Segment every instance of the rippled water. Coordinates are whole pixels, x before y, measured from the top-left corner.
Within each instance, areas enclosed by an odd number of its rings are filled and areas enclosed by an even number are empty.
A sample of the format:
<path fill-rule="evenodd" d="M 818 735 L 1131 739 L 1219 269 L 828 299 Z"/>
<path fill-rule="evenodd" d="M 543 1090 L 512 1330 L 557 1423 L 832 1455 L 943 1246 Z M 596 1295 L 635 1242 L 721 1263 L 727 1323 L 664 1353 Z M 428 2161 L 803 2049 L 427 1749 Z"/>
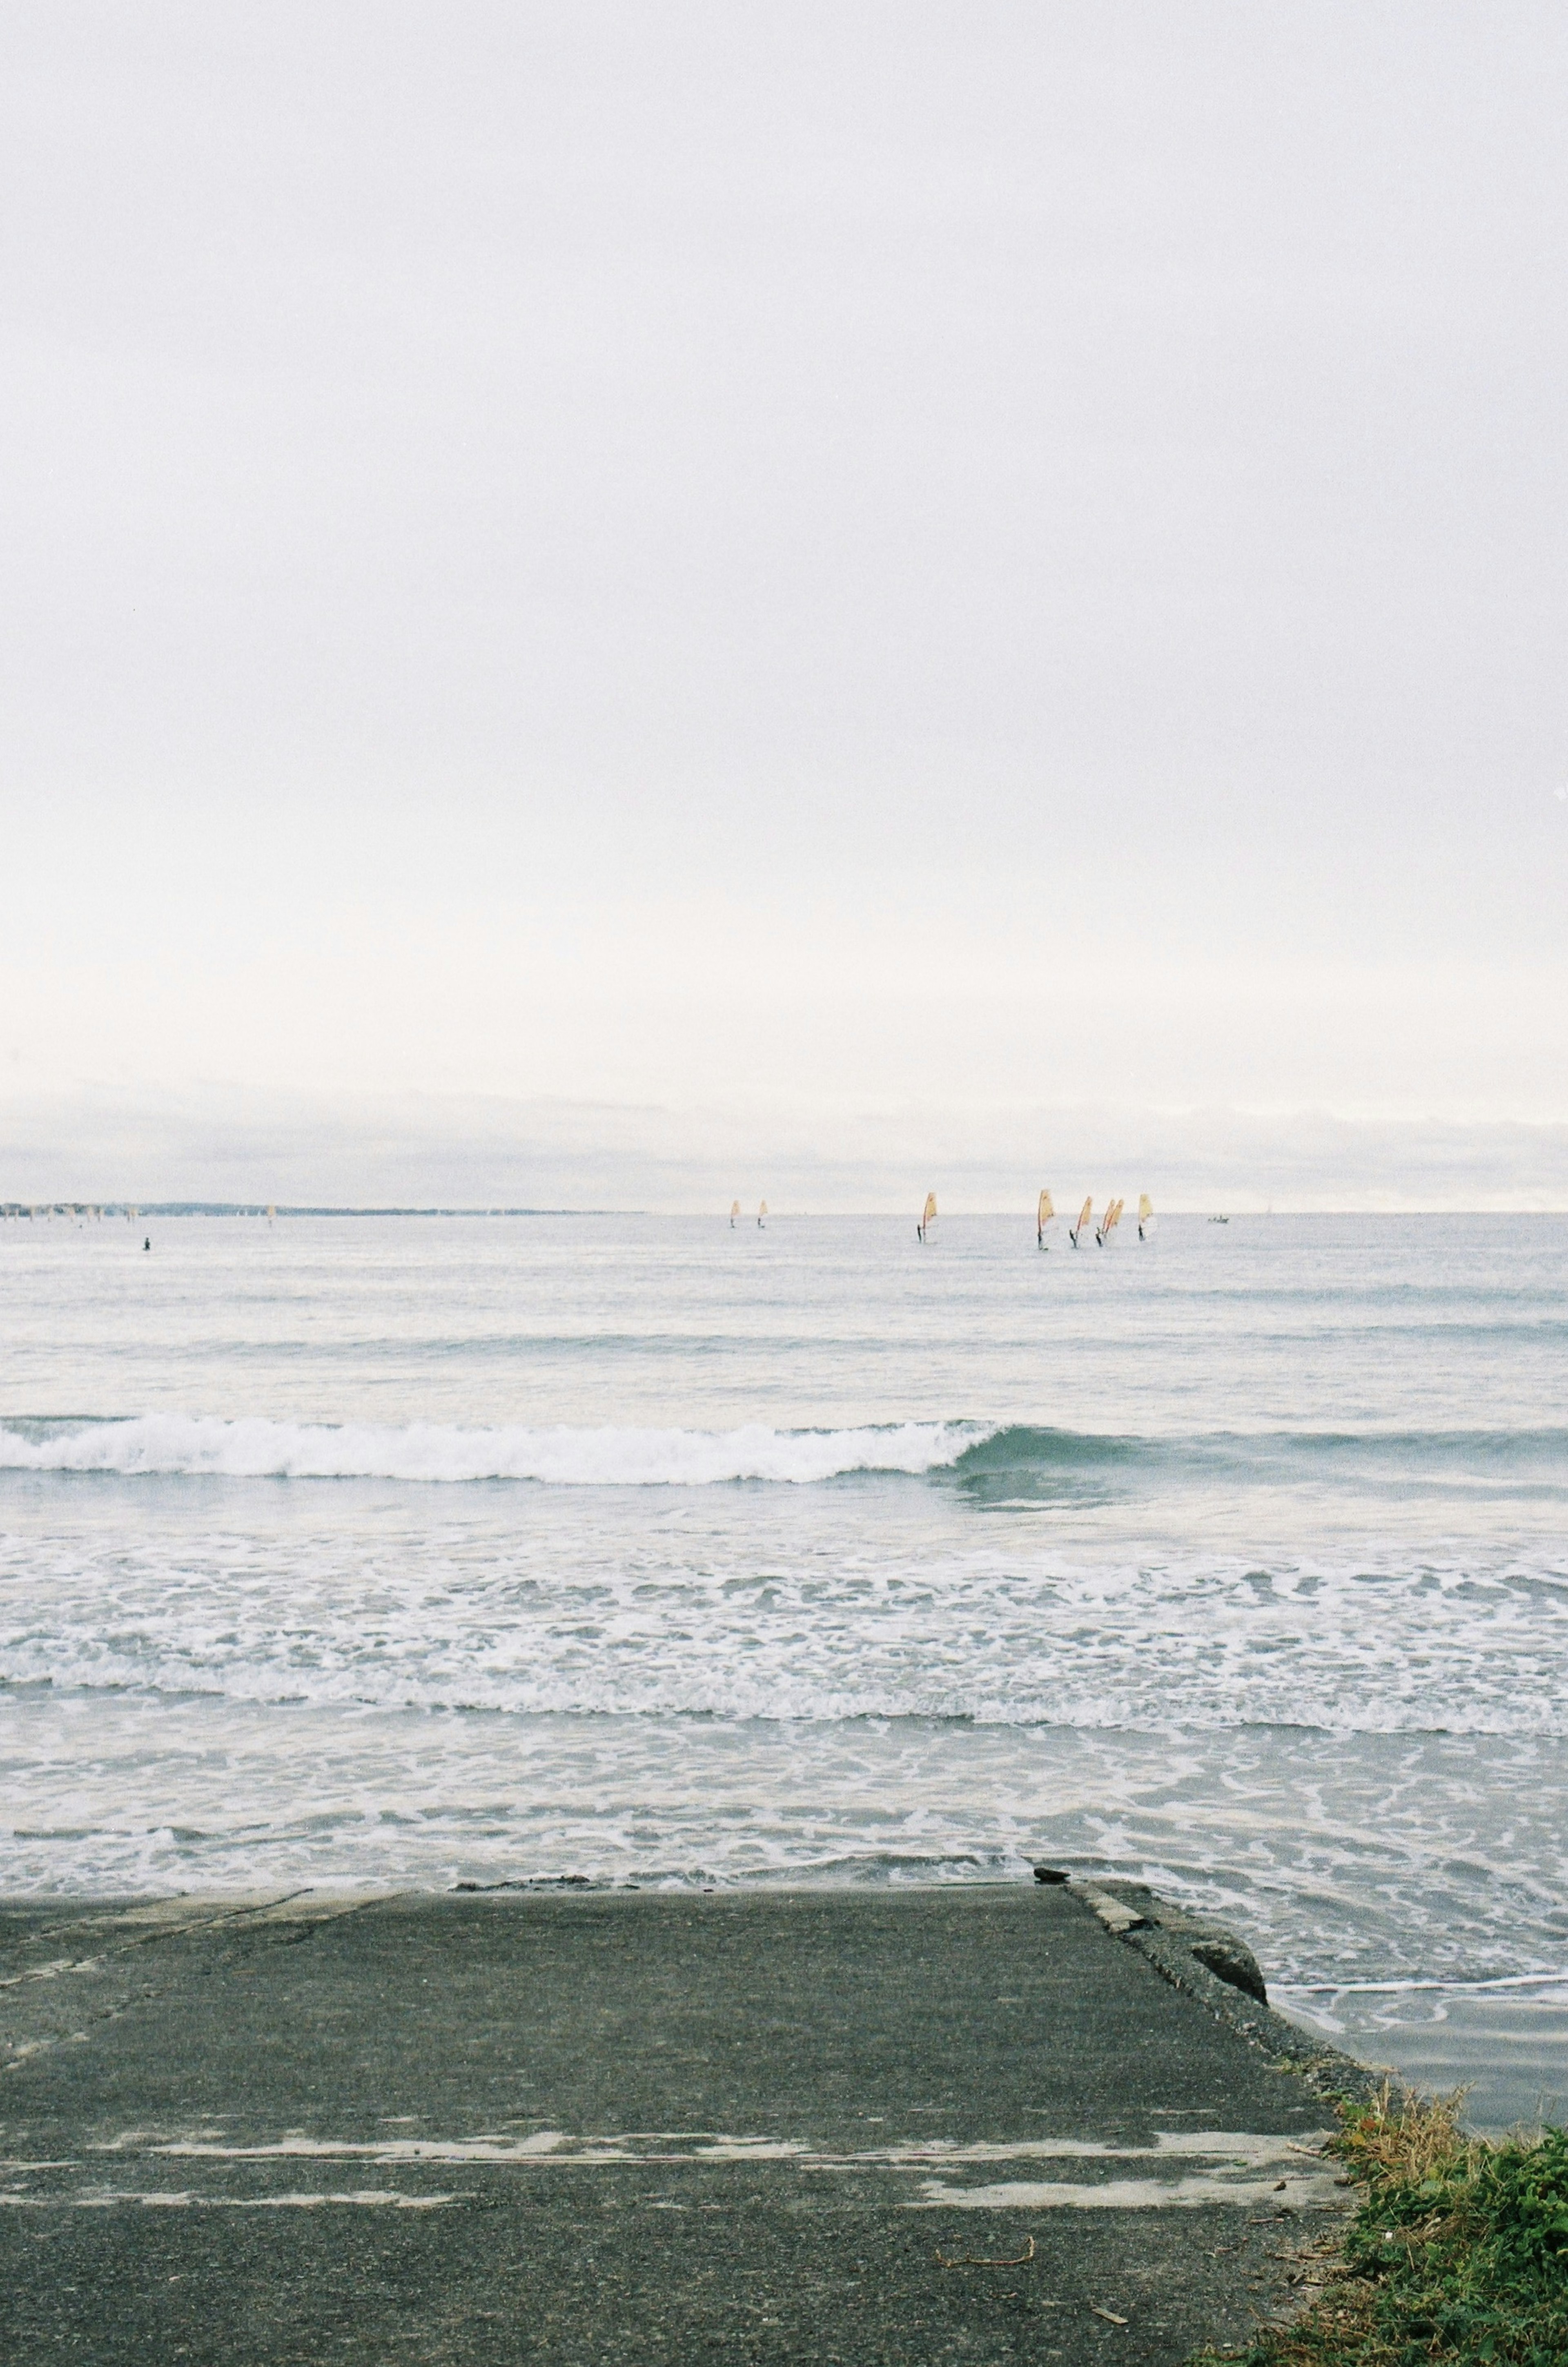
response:
<path fill-rule="evenodd" d="M 1165 1219 L 1151 1241 L 1037 1253 L 1032 1222 L 942 1219 L 923 1249 L 909 1222 L 543 1219 L 159 1220 L 150 1254 L 124 1224 L 0 1226 L 0 1708 L 5 1732 L 0 1881 L 12 1889 L 505 1879 L 566 1873 L 641 1881 L 1021 1877 L 1032 1857 L 1143 1874 L 1245 1928 L 1289 2010 L 1434 2082 L 1475 2078 L 1477 2118 L 1507 2120 L 1568 2090 L 1568 1223 L 1549 1219 Z"/>

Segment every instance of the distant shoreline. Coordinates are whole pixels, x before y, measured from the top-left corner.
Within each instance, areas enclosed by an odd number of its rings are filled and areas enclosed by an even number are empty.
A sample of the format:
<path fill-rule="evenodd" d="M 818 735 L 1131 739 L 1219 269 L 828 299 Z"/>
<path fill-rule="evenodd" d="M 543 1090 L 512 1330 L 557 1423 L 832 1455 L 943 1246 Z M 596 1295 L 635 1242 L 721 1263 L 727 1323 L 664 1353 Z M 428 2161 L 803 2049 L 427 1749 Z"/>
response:
<path fill-rule="evenodd" d="M 265 1218 L 271 1217 L 641 1217 L 654 1212 L 638 1209 L 593 1209 L 525 1206 L 507 1207 L 401 1206 L 299 1205 L 180 1201 L 132 1203 L 123 1199 L 101 1200 L 0 1201 L 0 1218 L 43 1221 L 61 1216 L 107 1218 L 187 1217 Z"/>

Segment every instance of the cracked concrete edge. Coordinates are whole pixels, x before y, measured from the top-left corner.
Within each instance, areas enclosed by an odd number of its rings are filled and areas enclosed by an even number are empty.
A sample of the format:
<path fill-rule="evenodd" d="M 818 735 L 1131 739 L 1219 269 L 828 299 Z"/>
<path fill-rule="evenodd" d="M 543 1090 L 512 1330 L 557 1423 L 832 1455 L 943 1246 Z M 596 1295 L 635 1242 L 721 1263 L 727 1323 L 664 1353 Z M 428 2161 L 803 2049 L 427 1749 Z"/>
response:
<path fill-rule="evenodd" d="M 391 1894 L 334 1891 L 309 1886 L 292 1891 L 217 1898 L 178 1894 L 161 1898 L 116 1903 L 108 1911 L 77 1916 L 65 1924 L 51 1924 L 29 1936 L 35 1945 L 85 1931 L 97 1935 L 97 1952 L 89 1956 L 51 1959 L 0 1980 L 0 1992 L 21 1992 L 39 1983 L 68 1983 L 74 1977 L 99 1975 L 148 1950 L 166 1950 L 190 1939 L 257 1937 L 285 1946 L 309 1938 L 318 1930 Z M 0 2079 L 58 2047 L 86 2043 L 99 2027 L 166 1993 L 167 1978 L 132 1988 L 90 2012 L 68 2012 L 62 2022 L 17 2043 L 0 2031 Z"/>
<path fill-rule="evenodd" d="M 1363 2064 L 1307 2032 L 1216 1976 L 1175 1937 L 1155 1927 L 1125 1933 L 1124 1943 L 1136 1949 L 1169 1984 L 1196 1999 L 1271 2060 L 1290 2068 L 1315 2093 L 1325 2098 L 1348 2097 L 1361 2102 L 1377 2095 L 1393 2076 Z"/>
<path fill-rule="evenodd" d="M 1219 1976 L 1195 1955 L 1182 1934 L 1224 1927 L 1200 1924 L 1189 1912 L 1165 1901 L 1144 1886 L 1073 1881 L 1070 1887 L 1115 1939 L 1137 1951 L 1167 1982 L 1199 2003 L 1280 2067 L 1294 2073 L 1315 2095 L 1367 2101 L 1390 2086 L 1398 2093 L 1404 2086 L 1392 2072 L 1369 2067 L 1307 2032 Z M 1171 1929 L 1162 1928 L 1168 1915 Z"/>
<path fill-rule="evenodd" d="M 3 1920 L 15 1914 L 52 1913 L 53 1920 L 40 1921 L 21 1935 L 18 1945 L 39 1946 L 79 1933 L 130 1934 L 112 1941 L 112 1953 L 207 1931 L 241 1931 L 280 1921 L 320 1923 L 401 1893 L 309 1886 L 247 1893 L 184 1892 L 101 1899 L 0 1897 L 0 1942 L 6 1937 Z"/>

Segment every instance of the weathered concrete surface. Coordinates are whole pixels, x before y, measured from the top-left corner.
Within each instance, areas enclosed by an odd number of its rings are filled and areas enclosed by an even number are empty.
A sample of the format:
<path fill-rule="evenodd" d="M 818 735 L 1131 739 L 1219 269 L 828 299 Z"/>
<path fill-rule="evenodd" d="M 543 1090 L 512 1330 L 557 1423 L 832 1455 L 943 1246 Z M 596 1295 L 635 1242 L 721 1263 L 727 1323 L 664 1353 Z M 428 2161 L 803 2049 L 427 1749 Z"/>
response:
<path fill-rule="evenodd" d="M 596 1893 L 10 1908 L 0 1919 L 0 2359 L 134 2367 L 622 2361 L 1179 2361 L 1201 2341 L 1236 2339 L 1272 2307 L 1344 2199 L 1317 2147 L 1329 2114 L 1303 2079 L 1166 1977 L 1068 1890 L 1010 1885 L 895 1892 L 843 1889 L 742 1895 Z"/>

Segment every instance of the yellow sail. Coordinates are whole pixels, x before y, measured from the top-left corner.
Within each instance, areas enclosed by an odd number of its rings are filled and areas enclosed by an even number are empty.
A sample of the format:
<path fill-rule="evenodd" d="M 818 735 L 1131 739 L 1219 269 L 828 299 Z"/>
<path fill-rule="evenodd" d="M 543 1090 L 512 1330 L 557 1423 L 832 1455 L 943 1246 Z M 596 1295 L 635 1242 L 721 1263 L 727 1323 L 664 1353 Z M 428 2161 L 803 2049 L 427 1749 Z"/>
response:
<path fill-rule="evenodd" d="M 1087 1197 L 1080 1211 L 1077 1225 L 1071 1229 L 1070 1237 L 1075 1247 L 1077 1246 L 1080 1237 L 1089 1226 L 1092 1214 L 1092 1195 Z"/>
<path fill-rule="evenodd" d="M 1045 1226 L 1055 1218 L 1055 1210 L 1050 1191 L 1043 1189 L 1039 1195 L 1037 1213 L 1037 1242 L 1043 1244 Z"/>
<path fill-rule="evenodd" d="M 734 1199 L 729 1214 L 731 1226 L 733 1226 L 741 1213 L 741 1206 L 739 1199 Z"/>
<path fill-rule="evenodd" d="M 1147 1194 L 1140 1195 L 1138 1208 L 1138 1216 L 1140 1223 L 1145 1222 L 1153 1217 L 1154 1212 L 1151 1201 Z"/>
<path fill-rule="evenodd" d="M 1119 1221 L 1125 1203 L 1117 1197 L 1111 1202 L 1096 1235 L 1097 1244 L 1103 1245 Z"/>
<path fill-rule="evenodd" d="M 763 1226 L 769 1213 L 766 1202 L 764 1198 L 760 1204 L 757 1220 L 760 1229 Z"/>
<path fill-rule="evenodd" d="M 929 1226 L 937 1217 L 938 1212 L 936 1198 L 933 1193 L 928 1193 L 925 1202 L 922 1217 L 922 1223 Z"/>

